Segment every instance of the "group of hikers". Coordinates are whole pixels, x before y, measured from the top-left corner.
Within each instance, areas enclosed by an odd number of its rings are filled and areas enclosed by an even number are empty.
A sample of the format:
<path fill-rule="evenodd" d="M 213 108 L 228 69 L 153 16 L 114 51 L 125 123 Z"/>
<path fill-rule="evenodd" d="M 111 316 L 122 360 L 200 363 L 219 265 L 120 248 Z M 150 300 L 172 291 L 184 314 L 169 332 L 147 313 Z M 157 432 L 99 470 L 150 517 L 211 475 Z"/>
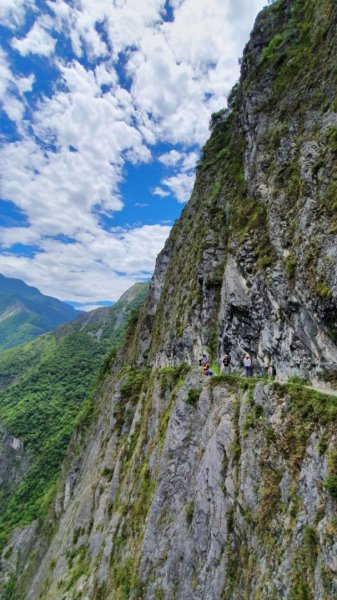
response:
<path fill-rule="evenodd" d="M 263 367 L 258 361 L 254 366 L 251 355 L 247 351 L 242 359 L 243 366 L 245 370 L 245 374 L 247 378 L 251 377 L 255 373 L 258 375 L 264 375 L 266 374 L 274 379 L 276 375 L 276 370 L 274 365 L 269 362 Z M 213 375 L 213 372 L 211 371 L 208 358 L 206 354 L 203 354 L 202 358 L 199 360 L 199 364 L 202 368 L 202 372 L 203 376 L 208 377 Z M 222 372 L 227 373 L 231 373 L 231 359 L 230 355 L 225 352 L 222 361 Z"/>

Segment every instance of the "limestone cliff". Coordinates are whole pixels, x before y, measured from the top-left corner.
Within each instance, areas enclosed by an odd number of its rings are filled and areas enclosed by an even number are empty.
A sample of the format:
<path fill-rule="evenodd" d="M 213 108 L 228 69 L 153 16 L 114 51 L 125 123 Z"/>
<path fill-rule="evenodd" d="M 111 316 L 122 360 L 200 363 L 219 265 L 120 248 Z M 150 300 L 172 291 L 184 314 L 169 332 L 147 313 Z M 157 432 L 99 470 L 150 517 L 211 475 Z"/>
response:
<path fill-rule="evenodd" d="M 328 489 L 329 471 L 336 468 L 336 398 L 305 393 L 298 387 L 246 382 L 221 376 L 201 384 L 199 371 L 167 368 L 126 374 L 116 384 L 106 384 L 100 415 L 83 454 L 73 464 L 57 500 L 58 516 L 56 531 L 25 598 L 32 599 L 165 598 L 172 599 L 268 598 L 334 598 L 337 592 L 336 488 Z"/>
<path fill-rule="evenodd" d="M 95 397 L 93 420 L 73 438 L 58 488 L 56 501 L 36 540 L 35 556 L 26 551 L 18 561 L 18 578 L 9 580 L 16 598 L 77 600 L 129 599 L 163 600 L 278 599 L 331 599 L 337 596 L 337 449 L 337 397 L 309 389 L 299 375 L 316 385 L 335 381 L 337 369 L 336 159 L 337 155 L 336 44 L 337 8 L 333 0 L 279 0 L 261 12 L 244 53 L 241 80 L 230 96 L 228 109 L 212 116 L 211 137 L 203 149 L 193 193 L 157 262 L 149 296 Z M 195 363 L 205 348 L 216 364 L 225 349 L 231 353 L 233 373 L 203 381 Z M 245 380 L 241 375 L 242 353 L 249 350 L 262 365 L 275 365 L 278 382 L 260 378 Z M 20 544 L 13 540 L 6 550 L 7 560 L 20 554 Z"/>
<path fill-rule="evenodd" d="M 336 60 L 335 55 L 337 11 L 334 3 L 327 0 L 321 3 L 293 0 L 278 2 L 260 14 L 243 58 L 241 80 L 229 99 L 229 109 L 212 116 L 212 136 L 204 148 L 192 197 L 158 260 L 138 353 L 156 365 L 179 364 L 183 361 L 195 363 L 202 348 L 208 348 L 214 359 L 220 357 L 224 350 L 230 351 L 236 364 L 241 364 L 242 353 L 248 349 L 263 363 L 273 361 L 280 377 L 296 373 L 309 377 L 325 376 L 336 368 L 337 301 L 336 208 L 336 157 L 337 147 Z"/>

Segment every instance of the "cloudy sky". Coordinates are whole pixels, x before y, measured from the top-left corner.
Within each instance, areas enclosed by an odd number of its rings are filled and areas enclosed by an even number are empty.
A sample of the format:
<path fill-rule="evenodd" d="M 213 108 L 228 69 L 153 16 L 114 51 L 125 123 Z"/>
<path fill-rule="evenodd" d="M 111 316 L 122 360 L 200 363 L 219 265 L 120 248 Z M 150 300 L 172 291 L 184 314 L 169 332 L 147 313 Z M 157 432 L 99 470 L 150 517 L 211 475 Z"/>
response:
<path fill-rule="evenodd" d="M 239 76 L 238 62 L 257 13 L 266 4 L 266 0 L 0 0 L 0 106 L 1 140 L 0 237 L 1 249 L 0 272 L 7 276 L 21 278 L 45 293 L 86 308 L 117 299 L 133 282 L 147 279 L 151 276 L 155 260 L 191 191 L 199 149 L 208 137 L 208 125 L 211 113 L 225 106 L 228 92 Z"/>

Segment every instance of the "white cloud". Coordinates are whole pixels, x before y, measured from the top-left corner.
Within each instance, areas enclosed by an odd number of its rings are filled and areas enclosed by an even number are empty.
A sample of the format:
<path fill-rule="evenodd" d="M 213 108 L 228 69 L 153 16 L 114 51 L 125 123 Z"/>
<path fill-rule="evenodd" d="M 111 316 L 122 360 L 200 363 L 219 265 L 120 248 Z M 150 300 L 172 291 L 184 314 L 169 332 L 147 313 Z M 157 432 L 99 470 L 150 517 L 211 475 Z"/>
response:
<path fill-rule="evenodd" d="M 75 305 L 75 308 L 82 311 L 89 312 L 98 308 L 102 308 L 102 305 L 100 304 L 85 304 L 81 305 L 81 303 L 79 306 Z"/>
<path fill-rule="evenodd" d="M 101 90 L 102 68 L 96 78 L 96 71 L 88 71 L 76 62 L 66 67 L 59 65 L 66 90 L 56 92 L 51 99 L 45 98 L 40 104 L 33 121 L 34 132 L 44 144 L 52 144 L 55 148 L 46 149 L 27 135 L 20 141 L 5 146 L 0 152 L 3 183 L 3 195 L 11 200 L 24 211 L 34 230 L 42 235 L 56 235 L 60 233 L 71 236 L 80 230 L 96 230 L 97 218 L 92 211 L 119 211 L 124 206 L 119 192 L 125 158 L 135 163 L 148 161 L 151 157 L 150 151 L 143 143 L 141 135 L 132 123 L 133 107 L 131 97 L 128 92 L 117 87 L 104 95 Z M 110 69 L 111 85 L 116 79 L 114 72 Z"/>
<path fill-rule="evenodd" d="M 0 227 L 0 244 L 5 248 L 9 248 L 15 244 L 19 244 L 30 245 L 39 242 L 40 238 L 39 234 L 35 233 L 30 227 L 9 227 L 11 228 Z"/>
<path fill-rule="evenodd" d="M 131 54 L 128 64 L 128 71 L 133 81 L 132 92 L 135 103 L 143 112 L 152 114 L 154 118 L 152 125 L 156 135 L 172 144 L 202 144 L 208 135 L 208 124 L 211 112 L 224 106 L 226 95 L 238 76 L 237 58 L 240 54 L 257 10 L 263 6 L 264 2 L 260 0 L 241 2 L 240 11 L 237 10 L 234 0 L 216 0 L 202 1 L 186 0 L 176 5 L 173 22 L 162 23 L 159 27 L 146 30 L 136 51 Z M 238 27 L 238 12 L 240 16 Z"/>
<path fill-rule="evenodd" d="M 157 186 L 152 191 L 153 195 L 159 196 L 163 198 L 169 196 L 170 194 L 170 192 L 166 190 L 163 190 L 161 187 Z"/>
<path fill-rule="evenodd" d="M 178 151 L 174 149 L 172 150 L 159 156 L 158 155 L 158 160 L 163 164 L 167 166 L 176 166 L 182 159 L 185 155 L 185 153 L 178 152 Z"/>
<path fill-rule="evenodd" d="M 113 301 L 117 300 L 123 292 L 137 281 L 148 279 L 152 273 L 157 255 L 162 248 L 170 232 L 170 227 L 160 225 L 146 226 L 114 233 L 101 231 L 95 236 L 89 235 L 73 243 L 65 244 L 55 239 L 45 239 L 41 241 L 41 251 L 31 258 L 3 253 L 1 260 L 1 272 L 7 276 L 15 276 L 24 279 L 28 284 L 36 286 L 44 293 L 69 301 L 85 303 L 93 303 L 103 299 Z"/>
<path fill-rule="evenodd" d="M 148 276 L 169 229 L 159 225 L 139 227 L 128 231 L 105 232 L 100 221 L 101 216 L 122 210 L 124 201 L 120 191 L 127 163 L 137 164 L 151 161 L 154 144 L 166 143 L 167 152 L 158 151 L 158 160 L 165 174 L 152 193 L 164 198 L 172 193 L 180 203 L 188 200 L 194 181 L 194 168 L 198 155 L 195 149 L 207 139 L 210 114 L 224 106 L 226 95 L 239 75 L 237 61 L 257 11 L 265 2 L 260 0 L 170 0 L 174 13 L 174 21 L 164 22 L 165 0 L 127 0 L 112 2 L 104 0 L 53 0 L 46 3 L 52 17 L 41 13 L 32 0 L 1 0 L 0 21 L 14 29 L 24 22 L 26 11 L 35 11 L 36 19 L 25 38 L 17 31 L 11 45 L 23 55 L 34 54 L 49 58 L 59 73 L 50 97 L 41 95 L 37 103 L 29 108 L 25 94 L 34 88 L 34 75 L 14 75 L 4 53 L 0 54 L 0 99 L 9 118 L 16 123 L 20 139 L 4 145 L 0 153 L 2 196 L 24 211 L 29 227 L 0 230 L 0 234 L 6 253 L 2 258 L 4 274 L 22 277 L 45 292 L 62 298 L 91 304 L 102 298 L 114 300 L 132 283 Z M 41 251 L 32 258 L 10 255 L 9 247 L 15 243 L 40 245 Z M 75 54 L 71 60 L 55 56 L 57 36 L 71 43 Z M 74 242 L 65 244 L 52 238 L 61 234 Z M 86 68 L 77 60 L 86 54 Z M 125 67 L 124 77 L 120 78 L 121 62 Z M 33 111 L 31 119 L 27 120 L 27 107 Z"/>
<path fill-rule="evenodd" d="M 195 178 L 195 166 L 198 159 L 198 154 L 194 152 L 189 153 L 174 150 L 159 156 L 157 159 L 168 167 L 176 167 L 176 173 L 161 180 L 161 184 L 171 191 L 168 191 L 158 186 L 153 190 L 153 194 L 163 197 L 170 195 L 176 196 L 177 201 L 183 203 L 189 200 L 193 187 Z"/>
<path fill-rule="evenodd" d="M 264 0 L 232 0 L 186 0 L 179 2 L 171 2 L 174 12 L 174 21 L 164 22 L 163 17 L 165 4 L 164 0 L 126 0 L 122 2 L 108 3 L 104 0 L 80 0 L 72 6 L 64 0 L 56 0 L 47 4 L 55 16 L 55 29 L 70 37 L 75 52 L 79 57 L 85 51 L 93 58 L 111 55 L 114 60 L 122 53 L 127 53 L 126 68 L 131 80 L 131 91 L 139 127 L 150 136 L 170 143 L 199 144 L 204 142 L 208 134 L 208 124 L 211 112 L 224 106 L 226 95 L 238 76 L 237 58 L 241 53 L 257 11 L 265 4 Z M 97 30 L 98 23 L 108 37 L 109 49 Z"/>
<path fill-rule="evenodd" d="M 107 64 L 101 63 L 95 69 L 95 75 L 98 86 L 107 85 L 117 89 L 118 83 L 118 76 L 112 64 L 106 63 Z"/>
<path fill-rule="evenodd" d="M 17 124 L 19 132 L 23 131 L 21 121 L 24 115 L 26 104 L 24 94 L 32 89 L 35 79 L 34 75 L 24 76 L 15 75 L 12 73 L 8 59 L 4 51 L 0 47 L 0 102 L 8 117 Z"/>
<path fill-rule="evenodd" d="M 14 29 L 22 25 L 25 17 L 26 11 L 34 8 L 35 4 L 34 0 L 1 0 L 0 7 L 0 23 L 10 28 Z"/>
<path fill-rule="evenodd" d="M 175 150 L 171 150 L 173 151 L 158 156 L 158 160 L 163 164 L 168 167 L 174 167 L 187 171 L 195 168 L 196 163 L 200 155 L 196 152 L 179 152 Z"/>
<path fill-rule="evenodd" d="M 22 56 L 25 56 L 30 53 L 42 56 L 49 56 L 54 52 L 56 41 L 47 30 L 51 28 L 53 23 L 51 18 L 44 16 L 37 20 L 24 38 L 15 38 L 12 42 L 12 46 L 19 51 Z"/>
<path fill-rule="evenodd" d="M 110 39 L 112 56 L 115 58 L 127 48 L 138 46 L 144 33 L 144 29 L 154 27 L 161 19 L 161 14 L 164 4 L 164 0 L 127 0 L 123 2 L 110 3 L 105 0 L 79 0 L 75 5 L 71 6 L 65 0 L 47 1 L 49 7 L 55 14 L 58 29 L 71 37 L 74 52 L 80 57 L 85 50 L 93 58 L 105 55 L 107 50 L 106 45 L 98 33 L 96 27 L 97 23 L 103 25 Z"/>
<path fill-rule="evenodd" d="M 182 166 L 183 171 L 188 171 L 192 169 L 195 169 L 196 164 L 199 158 L 199 154 L 195 152 L 191 152 L 191 153 L 185 155 Z"/>
<path fill-rule="evenodd" d="M 35 81 L 35 77 L 34 74 L 30 74 L 29 76 L 25 77 L 17 77 L 15 81 L 16 82 L 16 86 L 20 94 L 22 95 L 27 92 L 31 92 Z"/>
<path fill-rule="evenodd" d="M 191 194 L 193 188 L 195 177 L 194 173 L 192 174 L 182 172 L 162 180 L 162 184 L 166 186 L 170 189 L 172 194 L 177 198 L 178 202 L 182 203 L 187 202 Z"/>

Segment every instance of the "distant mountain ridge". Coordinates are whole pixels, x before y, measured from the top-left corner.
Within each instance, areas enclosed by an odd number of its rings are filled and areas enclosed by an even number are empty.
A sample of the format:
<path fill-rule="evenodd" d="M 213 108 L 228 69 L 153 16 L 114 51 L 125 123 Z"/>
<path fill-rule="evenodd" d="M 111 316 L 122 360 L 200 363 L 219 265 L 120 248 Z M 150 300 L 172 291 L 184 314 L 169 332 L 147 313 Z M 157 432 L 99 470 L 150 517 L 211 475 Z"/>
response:
<path fill-rule="evenodd" d="M 29 286 L 23 280 L 6 277 L 0 273 L 0 350 L 7 349 L 29 341 L 41 334 L 51 331 L 61 324 L 74 319 L 81 313 L 69 305 L 55 298 L 42 294 L 37 288 Z"/>
<path fill-rule="evenodd" d="M 135 284 L 123 293 L 116 303 L 111 306 L 104 306 L 88 311 L 80 313 L 75 319 L 60 326 L 53 332 L 53 335 L 58 338 L 76 330 L 87 334 L 91 337 L 102 343 L 109 346 L 112 338 L 117 346 L 116 336 L 120 327 L 124 335 L 124 330 L 123 326 L 132 314 L 144 301 L 149 289 L 149 282 L 140 282 Z"/>

